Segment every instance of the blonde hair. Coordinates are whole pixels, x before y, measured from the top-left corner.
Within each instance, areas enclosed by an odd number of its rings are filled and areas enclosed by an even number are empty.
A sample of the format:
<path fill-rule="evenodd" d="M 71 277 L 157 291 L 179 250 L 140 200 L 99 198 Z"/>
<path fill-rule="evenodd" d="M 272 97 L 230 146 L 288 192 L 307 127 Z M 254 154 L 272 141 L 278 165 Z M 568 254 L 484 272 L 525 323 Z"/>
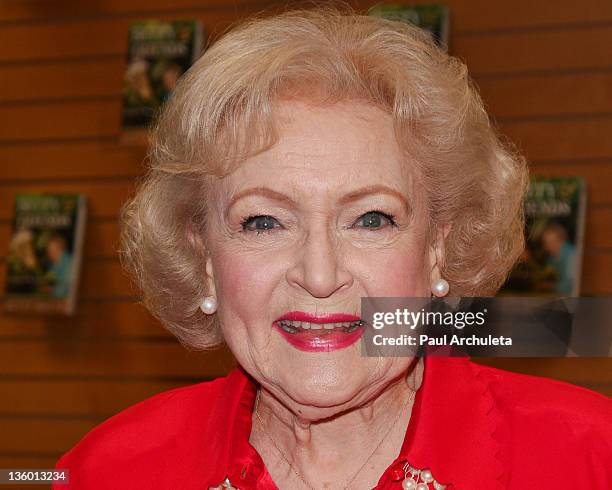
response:
<path fill-rule="evenodd" d="M 204 278 L 206 252 L 205 235 L 208 192 L 215 179 L 228 174 L 248 156 L 269 148 L 278 138 L 274 122 L 274 101 L 290 95 L 324 103 L 346 100 L 364 101 L 386 110 L 393 118 L 396 137 L 424 191 L 431 230 L 451 222 L 441 274 L 449 282 L 453 296 L 484 296 L 496 293 L 524 248 L 522 203 L 527 185 L 526 161 L 491 125 L 482 101 L 464 63 L 440 50 L 426 32 L 404 23 L 354 13 L 348 9 L 320 8 L 293 10 L 274 16 L 248 19 L 231 30 L 210 47 L 179 82 L 153 130 L 148 169 L 135 195 L 122 209 L 122 261 L 142 291 L 145 305 L 184 345 L 197 349 L 209 348 L 223 342 L 215 315 L 205 316 L 198 307 L 207 293 Z"/>

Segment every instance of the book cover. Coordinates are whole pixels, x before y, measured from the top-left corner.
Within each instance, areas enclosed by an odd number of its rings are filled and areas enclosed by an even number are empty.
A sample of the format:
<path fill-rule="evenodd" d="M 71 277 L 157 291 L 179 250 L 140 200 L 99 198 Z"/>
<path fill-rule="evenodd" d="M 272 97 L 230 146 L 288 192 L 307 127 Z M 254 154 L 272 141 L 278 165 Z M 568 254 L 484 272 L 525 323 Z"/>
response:
<path fill-rule="evenodd" d="M 200 22 L 193 20 L 179 20 L 166 22 L 157 20 L 145 20 L 132 23 L 129 30 L 128 56 L 123 88 L 123 128 L 140 128 L 147 127 L 172 91 L 181 75 L 187 70 L 200 55 L 202 47 L 202 28 Z"/>
<path fill-rule="evenodd" d="M 72 315 L 75 311 L 86 219 L 86 197 L 78 194 L 46 194 L 26 193 L 16 195 L 12 235 L 6 260 L 7 264 L 4 311 L 10 313 L 59 314 Z"/>
<path fill-rule="evenodd" d="M 539 296 L 577 297 L 580 293 L 586 205 L 586 185 L 584 179 L 579 177 L 532 177 L 529 191 L 525 201 L 526 236 L 526 247 L 523 255 L 510 274 L 499 294 L 509 294 Z"/>
<path fill-rule="evenodd" d="M 449 33 L 449 9 L 446 5 L 438 4 L 411 5 L 403 4 L 386 4 L 374 6 L 368 10 L 368 15 L 382 17 L 391 20 L 407 22 L 415 25 L 430 32 L 433 38 L 438 45 L 448 51 Z"/>

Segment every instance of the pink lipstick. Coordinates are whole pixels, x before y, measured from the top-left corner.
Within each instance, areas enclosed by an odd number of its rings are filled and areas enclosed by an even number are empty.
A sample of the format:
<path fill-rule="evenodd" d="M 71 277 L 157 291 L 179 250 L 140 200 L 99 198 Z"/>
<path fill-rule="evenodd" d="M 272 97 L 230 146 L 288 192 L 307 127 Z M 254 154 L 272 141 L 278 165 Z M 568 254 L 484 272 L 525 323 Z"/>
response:
<path fill-rule="evenodd" d="M 365 330 L 365 324 L 358 316 L 344 313 L 328 313 L 315 315 L 300 311 L 292 311 L 283 315 L 273 322 L 273 326 L 282 336 L 286 341 L 299 350 L 310 352 L 329 352 L 345 348 L 355 343 L 363 334 Z"/>

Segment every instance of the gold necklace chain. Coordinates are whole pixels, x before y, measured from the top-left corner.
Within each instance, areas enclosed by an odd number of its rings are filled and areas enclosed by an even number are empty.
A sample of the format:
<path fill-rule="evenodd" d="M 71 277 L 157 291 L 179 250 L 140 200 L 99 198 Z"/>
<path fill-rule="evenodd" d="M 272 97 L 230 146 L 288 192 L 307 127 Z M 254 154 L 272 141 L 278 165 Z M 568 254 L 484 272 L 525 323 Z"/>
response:
<path fill-rule="evenodd" d="M 258 411 L 259 400 L 261 391 L 259 387 L 258 389 L 255 404 L 254 412 L 264 432 L 283 459 L 288 465 L 291 470 L 302 482 L 305 486 L 311 490 L 316 490 L 295 468 L 293 464 L 278 445 L 269 433 Z M 347 490 L 349 486 L 360 473 L 371 458 L 373 456 L 396 425 L 410 402 L 414 398 L 416 391 L 412 390 L 410 395 L 404 404 L 397 417 L 368 457 L 344 487 L 344 490 Z"/>

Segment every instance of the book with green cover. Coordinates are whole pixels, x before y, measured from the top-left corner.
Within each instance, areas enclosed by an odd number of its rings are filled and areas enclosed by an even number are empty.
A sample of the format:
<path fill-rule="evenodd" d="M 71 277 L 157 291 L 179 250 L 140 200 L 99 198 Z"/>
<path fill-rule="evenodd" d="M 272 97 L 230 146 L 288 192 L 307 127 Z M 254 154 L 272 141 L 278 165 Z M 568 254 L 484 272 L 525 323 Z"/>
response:
<path fill-rule="evenodd" d="M 154 118 L 160 108 L 170 95 L 179 78 L 195 61 L 200 56 L 202 45 L 202 26 L 198 21 L 189 20 L 162 21 L 158 20 L 143 20 L 132 23 L 129 30 L 128 58 L 123 87 L 123 128 L 147 127 Z"/>
<path fill-rule="evenodd" d="M 526 240 L 526 247 L 523 255 L 510 274 L 500 293 L 502 295 L 514 294 L 535 296 L 576 297 L 580 294 L 586 203 L 586 185 L 584 179 L 580 177 L 533 177 L 524 206 L 526 222 L 525 234 Z"/>
<path fill-rule="evenodd" d="M 86 201 L 84 196 L 77 194 L 65 194 L 25 193 L 16 195 L 12 235 L 6 260 L 7 266 L 4 308 L 5 312 L 44 314 L 74 314 L 81 261 L 86 214 Z"/>

